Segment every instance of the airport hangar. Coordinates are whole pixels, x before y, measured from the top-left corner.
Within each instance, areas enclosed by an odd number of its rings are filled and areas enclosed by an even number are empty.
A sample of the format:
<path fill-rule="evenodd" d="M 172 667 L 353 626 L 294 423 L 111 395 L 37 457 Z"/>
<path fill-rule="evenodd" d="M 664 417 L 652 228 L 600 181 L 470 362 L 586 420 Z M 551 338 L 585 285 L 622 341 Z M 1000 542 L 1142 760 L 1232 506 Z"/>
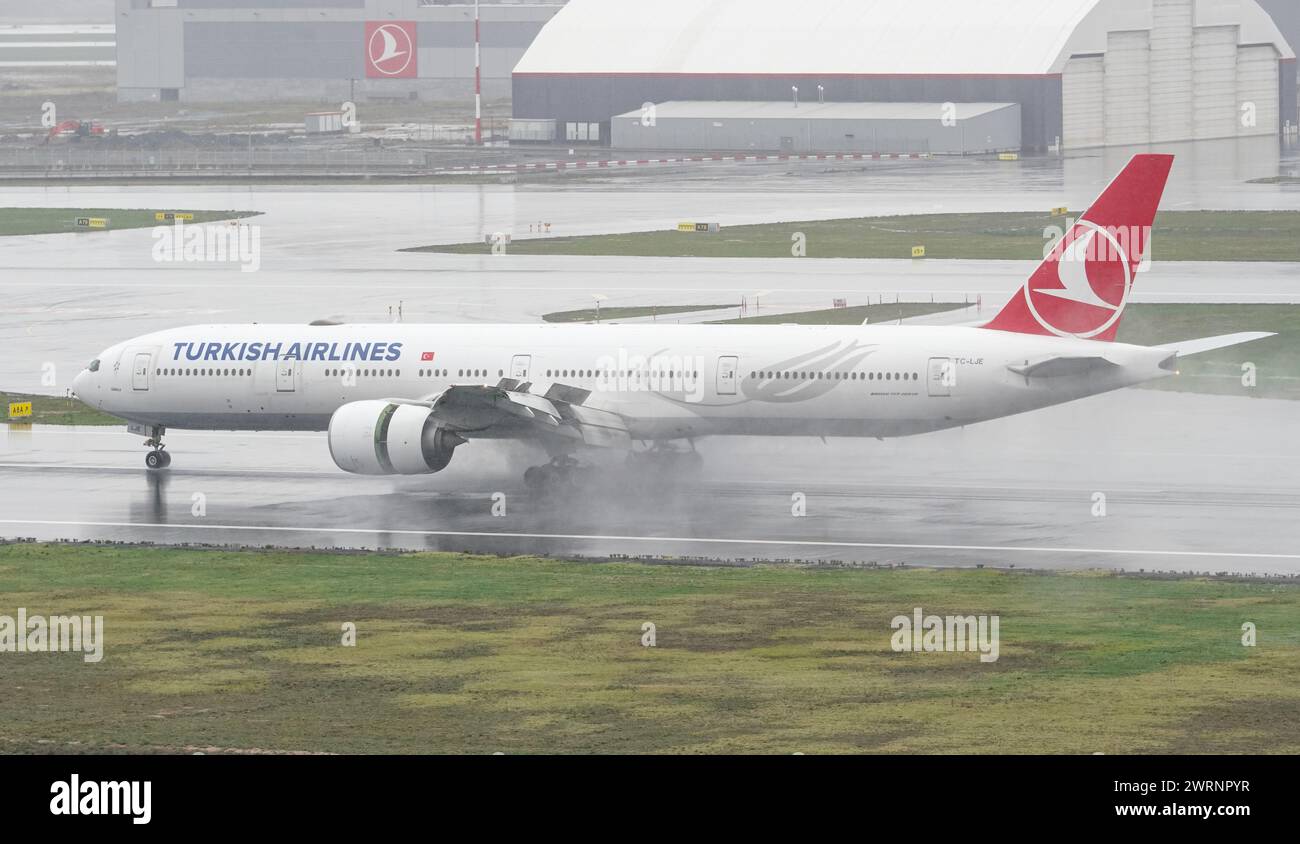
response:
<path fill-rule="evenodd" d="M 334 104 L 378 98 L 427 101 L 472 100 L 475 81 L 475 28 L 473 0 L 116 0 L 117 90 L 120 101 L 310 101 Z M 511 70 L 543 26 L 567 0 L 482 0 L 480 33 L 483 95 L 490 98 L 509 97 Z"/>
<path fill-rule="evenodd" d="M 796 95 L 805 103 L 927 103 L 938 121 L 942 104 L 987 104 L 1019 105 L 1020 147 L 1031 151 L 1144 144 L 1278 134 L 1297 123 L 1295 52 L 1258 0 L 806 0 L 656 0 L 652 3 L 572 0 L 544 28 L 516 66 L 513 78 L 513 139 L 606 144 L 628 136 L 639 149 L 656 149 L 653 132 L 633 131 L 633 120 L 649 129 L 662 112 L 690 114 L 695 126 L 674 122 L 674 131 L 660 133 L 662 149 L 682 149 L 682 136 L 694 134 L 706 150 L 709 131 L 725 129 L 739 102 L 786 106 L 791 118 Z M 801 149 L 788 133 L 791 152 L 830 151 Z M 612 131 L 613 120 L 626 121 L 626 132 Z M 707 103 L 717 103 L 717 114 L 709 115 Z M 917 148 L 877 152 L 927 152 Z"/>

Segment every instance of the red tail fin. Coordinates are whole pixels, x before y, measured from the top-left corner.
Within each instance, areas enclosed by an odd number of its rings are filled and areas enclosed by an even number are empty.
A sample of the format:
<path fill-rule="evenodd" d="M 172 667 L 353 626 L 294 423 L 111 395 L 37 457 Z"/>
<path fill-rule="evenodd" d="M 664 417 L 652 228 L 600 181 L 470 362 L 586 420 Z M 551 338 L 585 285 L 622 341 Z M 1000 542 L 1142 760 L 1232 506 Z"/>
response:
<path fill-rule="evenodd" d="M 1150 245 L 1151 228 L 1175 157 L 1169 155 L 1137 154 L 1094 204 L 1065 235 L 1050 254 L 987 328 L 1019 333 L 1113 341 L 1130 296 L 1136 272 Z"/>

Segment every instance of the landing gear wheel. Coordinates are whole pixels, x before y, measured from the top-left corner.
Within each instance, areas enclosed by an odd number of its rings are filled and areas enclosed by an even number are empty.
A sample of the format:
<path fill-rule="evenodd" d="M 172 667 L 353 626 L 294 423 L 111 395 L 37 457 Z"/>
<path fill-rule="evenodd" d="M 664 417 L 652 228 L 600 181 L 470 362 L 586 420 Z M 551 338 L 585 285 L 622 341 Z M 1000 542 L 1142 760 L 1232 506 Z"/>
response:
<path fill-rule="evenodd" d="M 526 487 L 531 490 L 536 491 L 540 490 L 545 483 L 547 472 L 547 467 L 536 466 L 528 468 L 525 472 L 523 480 Z"/>
<path fill-rule="evenodd" d="M 171 455 L 164 451 L 165 446 L 162 439 L 166 429 L 160 425 L 153 425 L 151 431 L 151 436 L 145 441 L 144 445 L 152 449 L 145 459 L 147 468 L 151 470 L 166 468 L 171 464 Z"/>
<path fill-rule="evenodd" d="M 547 465 L 531 467 L 525 471 L 523 480 L 529 490 L 535 492 L 556 493 L 575 489 L 578 485 L 578 477 L 585 471 L 576 459 L 564 456 L 557 458 Z"/>

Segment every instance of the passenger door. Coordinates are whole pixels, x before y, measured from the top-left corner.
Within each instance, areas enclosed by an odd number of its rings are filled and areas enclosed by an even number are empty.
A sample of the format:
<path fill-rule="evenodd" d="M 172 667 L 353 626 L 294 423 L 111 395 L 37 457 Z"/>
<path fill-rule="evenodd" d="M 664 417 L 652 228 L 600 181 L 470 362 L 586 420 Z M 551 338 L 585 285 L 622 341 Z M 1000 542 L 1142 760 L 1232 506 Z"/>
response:
<path fill-rule="evenodd" d="M 718 363 L 716 383 L 717 392 L 718 396 L 735 396 L 737 392 L 737 385 L 739 365 L 739 359 L 735 356 L 724 356 L 719 358 Z"/>
<path fill-rule="evenodd" d="M 529 380 L 529 375 L 531 364 L 531 355 L 517 355 L 512 358 L 511 373 L 511 378 L 524 382 Z"/>
<path fill-rule="evenodd" d="M 951 358 L 930 358 L 927 378 L 930 397 L 951 397 L 952 389 L 955 385 L 955 369 Z"/>
<path fill-rule="evenodd" d="M 276 365 L 276 391 L 280 393 L 294 392 L 295 388 L 297 365 L 297 361 L 279 361 Z"/>
<path fill-rule="evenodd" d="M 150 370 L 152 366 L 153 355 L 149 352 L 135 353 L 132 371 L 132 389 L 136 391 L 147 391 L 149 387 Z"/>

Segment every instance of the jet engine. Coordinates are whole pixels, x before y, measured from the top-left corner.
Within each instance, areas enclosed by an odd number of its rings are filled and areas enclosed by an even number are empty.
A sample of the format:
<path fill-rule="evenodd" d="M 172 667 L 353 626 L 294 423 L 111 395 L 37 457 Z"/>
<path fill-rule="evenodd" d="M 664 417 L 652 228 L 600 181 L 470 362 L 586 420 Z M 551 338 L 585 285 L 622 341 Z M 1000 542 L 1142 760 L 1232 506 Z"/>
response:
<path fill-rule="evenodd" d="M 439 423 L 427 407 L 379 401 L 360 401 L 343 405 L 332 415 L 328 430 L 328 443 L 332 459 L 339 468 L 351 473 L 365 475 L 415 475 L 436 473 L 448 467 L 455 448 L 467 441 Z"/>

